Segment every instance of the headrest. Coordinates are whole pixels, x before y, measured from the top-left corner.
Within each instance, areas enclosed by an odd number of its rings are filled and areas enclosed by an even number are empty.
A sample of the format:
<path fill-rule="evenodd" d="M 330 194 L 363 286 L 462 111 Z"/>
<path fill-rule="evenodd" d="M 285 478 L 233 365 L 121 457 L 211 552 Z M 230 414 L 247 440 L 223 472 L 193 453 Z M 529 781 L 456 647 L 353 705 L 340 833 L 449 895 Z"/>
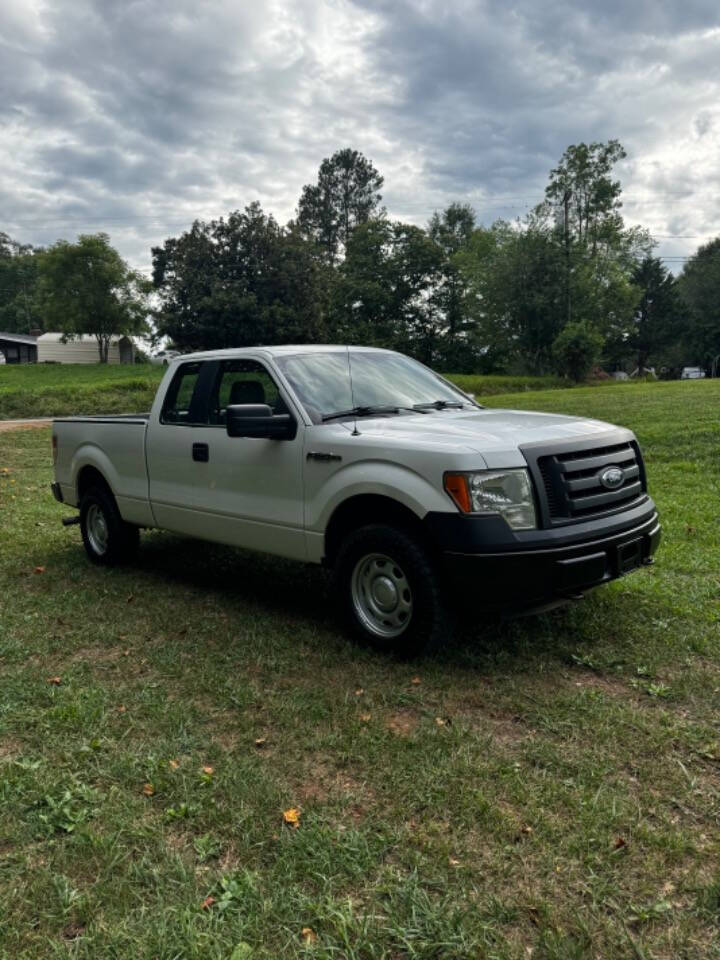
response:
<path fill-rule="evenodd" d="M 265 395 L 264 388 L 261 382 L 256 380 L 240 380 L 233 382 L 230 394 L 229 405 L 244 404 L 265 404 Z"/>

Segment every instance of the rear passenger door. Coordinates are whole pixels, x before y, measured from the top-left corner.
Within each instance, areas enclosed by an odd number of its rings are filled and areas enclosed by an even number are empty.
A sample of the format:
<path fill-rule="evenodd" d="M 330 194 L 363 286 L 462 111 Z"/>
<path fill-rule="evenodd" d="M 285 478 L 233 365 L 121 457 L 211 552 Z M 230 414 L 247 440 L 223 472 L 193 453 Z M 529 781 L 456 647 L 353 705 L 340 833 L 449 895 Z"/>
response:
<path fill-rule="evenodd" d="M 202 538 L 301 559 L 306 557 L 303 521 L 302 454 L 304 425 L 289 399 L 285 397 L 267 366 L 257 358 L 201 362 L 195 371 L 192 363 L 181 365 L 169 387 L 158 424 L 148 434 L 148 466 L 153 513 L 159 526 Z M 228 404 L 267 403 L 275 413 L 289 413 L 297 421 L 297 433 L 293 440 L 278 440 L 228 437 L 225 423 Z"/>

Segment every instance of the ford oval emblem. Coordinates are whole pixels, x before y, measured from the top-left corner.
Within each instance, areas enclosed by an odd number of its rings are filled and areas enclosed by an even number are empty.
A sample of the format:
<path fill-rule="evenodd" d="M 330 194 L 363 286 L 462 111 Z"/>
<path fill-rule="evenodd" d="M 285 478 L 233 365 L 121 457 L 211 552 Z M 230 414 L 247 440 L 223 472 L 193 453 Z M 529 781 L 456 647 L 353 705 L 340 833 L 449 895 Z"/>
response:
<path fill-rule="evenodd" d="M 616 490 L 622 486 L 625 478 L 624 471 L 619 467 L 615 466 L 611 466 L 603 469 L 598 476 L 599 481 L 602 486 L 609 490 Z"/>

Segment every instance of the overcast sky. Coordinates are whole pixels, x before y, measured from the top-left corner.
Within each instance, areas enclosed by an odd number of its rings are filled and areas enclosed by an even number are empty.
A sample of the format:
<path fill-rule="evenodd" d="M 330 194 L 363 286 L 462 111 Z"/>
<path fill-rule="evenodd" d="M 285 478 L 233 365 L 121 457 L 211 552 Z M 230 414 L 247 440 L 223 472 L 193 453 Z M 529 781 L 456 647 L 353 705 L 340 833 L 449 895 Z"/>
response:
<path fill-rule="evenodd" d="M 150 270 L 150 246 L 188 227 L 194 217 L 213 218 L 257 200 L 282 223 L 292 216 L 303 184 L 314 181 L 320 161 L 345 145 L 361 150 L 385 176 L 384 201 L 390 216 L 424 224 L 435 210 L 456 199 L 474 204 L 480 222 L 519 216 L 541 199 L 548 172 L 571 142 L 619 138 L 629 154 L 621 169 L 627 221 L 645 225 L 658 237 L 660 254 L 681 257 L 720 232 L 720 14 L 717 0 L 515 0 L 355 0 L 254 0 L 1 0 L 0 27 L 0 229 L 23 241 L 42 244 L 104 229 L 132 265 Z"/>

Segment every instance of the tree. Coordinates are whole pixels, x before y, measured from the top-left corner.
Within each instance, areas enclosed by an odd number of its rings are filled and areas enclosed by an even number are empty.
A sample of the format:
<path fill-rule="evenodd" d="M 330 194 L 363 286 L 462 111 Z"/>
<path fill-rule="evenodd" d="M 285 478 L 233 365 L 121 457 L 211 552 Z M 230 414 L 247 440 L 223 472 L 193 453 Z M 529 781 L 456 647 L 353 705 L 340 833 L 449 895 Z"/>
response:
<path fill-rule="evenodd" d="M 659 259 L 649 256 L 638 263 L 632 276 L 632 282 L 640 293 L 640 299 L 630 322 L 623 344 L 626 352 L 632 352 L 634 363 L 640 373 L 647 369 L 651 359 L 657 364 L 662 354 L 680 335 L 681 307 L 676 280 Z"/>
<path fill-rule="evenodd" d="M 468 204 L 452 203 L 441 213 L 435 212 L 428 225 L 428 235 L 441 251 L 442 266 L 436 287 L 431 296 L 430 309 L 438 312 L 444 326 L 442 341 L 442 361 L 444 369 L 463 371 L 471 360 L 468 340 L 470 323 L 466 301 L 468 291 L 465 277 L 461 268 L 462 254 L 469 246 L 475 227 L 475 212 Z"/>
<path fill-rule="evenodd" d="M 109 346 L 113 336 L 144 333 L 147 329 L 149 282 L 137 272 L 133 271 L 110 244 L 108 235 L 100 233 L 93 235 L 81 235 L 75 244 L 60 240 L 41 255 L 39 266 L 42 307 L 49 325 L 63 332 L 70 338 L 87 334 L 97 339 L 100 362 L 107 363 Z"/>
<path fill-rule="evenodd" d="M 42 314 L 38 300 L 38 276 L 39 252 L 29 245 L 23 245 L 11 239 L 7 234 L 0 232 L 0 330 L 11 332 L 26 333 L 33 329 L 42 328 Z"/>
<path fill-rule="evenodd" d="M 650 253 L 652 243 L 647 232 L 638 228 L 626 228 L 621 215 L 621 183 L 611 177 L 614 165 L 627 155 L 617 139 L 604 143 L 578 144 L 567 147 L 557 167 L 551 171 L 545 199 L 528 218 L 538 229 L 547 229 L 561 252 L 563 265 L 562 289 L 564 322 L 585 320 L 605 334 L 622 327 L 632 316 L 637 300 L 637 291 L 632 284 L 632 274 L 638 260 Z"/>
<path fill-rule="evenodd" d="M 689 315 L 689 322 L 685 342 L 687 352 L 685 362 L 692 361 L 709 366 L 720 353 L 720 236 L 700 247 L 694 256 L 687 261 L 678 281 L 678 288 Z"/>
<path fill-rule="evenodd" d="M 442 331 L 435 323 L 429 303 L 431 293 L 437 282 L 441 265 L 441 256 L 438 248 L 419 227 L 400 222 L 391 222 L 382 218 L 370 220 L 356 228 L 349 239 L 345 258 L 338 268 L 334 296 L 334 328 L 341 340 L 398 348 L 428 362 L 436 358 L 435 345 Z"/>
<path fill-rule="evenodd" d="M 346 249 L 350 236 L 355 227 L 380 214 L 381 189 L 384 181 L 371 162 L 358 151 L 346 148 L 335 152 L 332 157 L 323 160 L 319 168 L 317 184 L 303 186 L 297 213 L 297 225 L 302 233 L 316 242 L 325 260 L 331 265 L 336 263 Z"/>
<path fill-rule="evenodd" d="M 569 377 L 578 383 L 586 377 L 599 357 L 604 341 L 602 334 L 585 321 L 574 321 L 564 327 L 553 343 L 553 353 L 558 373 Z"/>
<path fill-rule="evenodd" d="M 191 229 L 177 238 L 169 238 L 161 247 L 153 248 L 153 280 L 161 302 L 156 317 L 158 335 L 169 336 L 180 349 L 202 349 L 320 340 L 325 330 L 324 306 L 326 302 L 324 270 L 297 229 L 284 229 L 255 202 L 227 217 L 207 223 L 196 221 Z"/>

